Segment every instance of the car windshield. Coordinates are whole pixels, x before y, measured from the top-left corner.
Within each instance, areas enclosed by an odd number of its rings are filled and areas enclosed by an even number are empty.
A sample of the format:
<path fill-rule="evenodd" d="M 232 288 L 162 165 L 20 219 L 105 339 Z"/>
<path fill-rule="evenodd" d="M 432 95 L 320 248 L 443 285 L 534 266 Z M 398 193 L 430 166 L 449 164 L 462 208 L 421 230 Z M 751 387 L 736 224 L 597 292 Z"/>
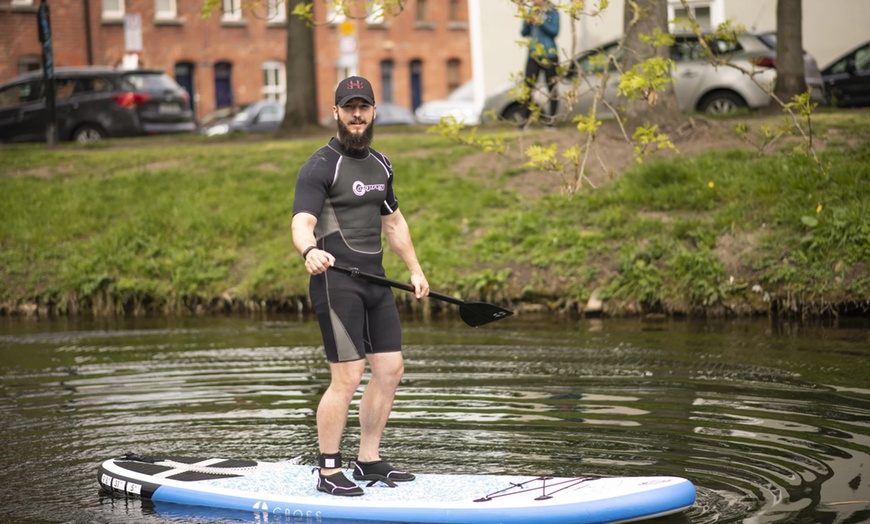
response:
<path fill-rule="evenodd" d="M 236 113 L 239 108 L 230 106 L 232 107 L 226 107 L 220 108 L 208 114 L 203 118 L 201 124 L 206 125 L 216 121 L 224 120 L 230 117 Z"/>
<path fill-rule="evenodd" d="M 448 100 L 457 101 L 462 101 L 473 100 L 473 83 L 470 81 L 464 84 L 453 91 L 447 98 Z"/>
<path fill-rule="evenodd" d="M 856 51 L 855 56 L 854 54 L 855 67 L 857 70 L 864 71 L 870 69 L 870 45 L 867 45 Z"/>
<path fill-rule="evenodd" d="M 135 90 L 139 91 L 155 93 L 160 93 L 168 91 L 178 91 L 179 87 L 177 83 L 165 74 L 159 73 L 145 73 L 138 72 L 125 75 L 125 79 L 133 86 Z"/>
<path fill-rule="evenodd" d="M 870 43 L 845 56 L 825 69 L 825 74 L 842 74 L 854 70 L 861 71 L 870 70 Z"/>
<path fill-rule="evenodd" d="M 757 35 L 759 40 L 763 42 L 769 49 L 774 50 L 776 49 L 776 44 L 777 40 L 776 37 L 776 33 L 765 33 Z"/>
<path fill-rule="evenodd" d="M 37 81 L 30 81 L 7 87 L 0 91 L 0 108 L 14 107 L 25 103 L 37 100 L 41 94 L 39 93 L 41 84 Z"/>
<path fill-rule="evenodd" d="M 776 51 L 777 37 L 775 32 L 770 32 L 766 33 L 763 33 L 756 35 L 761 42 L 772 51 Z M 804 54 L 807 54 L 806 50 L 802 50 Z"/>
<path fill-rule="evenodd" d="M 254 108 L 253 109 L 253 105 L 247 105 L 239 108 L 239 110 L 233 117 L 232 122 L 246 122 L 250 117 Z"/>
<path fill-rule="evenodd" d="M 393 106 L 387 103 L 382 103 L 377 105 L 377 110 L 376 117 L 384 117 L 384 118 L 392 116 L 395 112 Z"/>
<path fill-rule="evenodd" d="M 598 49 L 586 52 L 580 56 L 573 62 L 569 65 L 570 76 L 574 76 L 576 69 L 576 64 L 579 64 L 580 70 L 584 73 L 600 73 L 604 72 L 604 65 L 608 56 L 614 54 L 617 50 L 619 42 L 615 42 L 605 45 Z M 621 49 L 614 58 L 617 62 L 621 60 L 622 52 Z M 611 73 L 615 71 L 615 67 L 611 64 L 608 69 Z"/>

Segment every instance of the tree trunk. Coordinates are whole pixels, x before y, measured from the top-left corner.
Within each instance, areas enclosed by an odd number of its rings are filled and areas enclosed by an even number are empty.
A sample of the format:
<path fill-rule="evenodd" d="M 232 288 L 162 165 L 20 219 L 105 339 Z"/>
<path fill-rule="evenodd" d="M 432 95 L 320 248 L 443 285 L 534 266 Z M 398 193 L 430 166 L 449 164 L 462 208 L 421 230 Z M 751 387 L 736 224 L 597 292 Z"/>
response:
<path fill-rule="evenodd" d="M 287 34 L 286 73 L 287 77 L 286 104 L 286 113 L 280 129 L 281 134 L 303 134 L 311 127 L 319 126 L 318 117 L 318 108 L 314 54 L 314 36 L 313 29 L 302 17 L 290 15 L 297 4 L 304 4 L 307 0 L 287 0 Z"/>
<path fill-rule="evenodd" d="M 796 95 L 802 94 L 807 90 L 802 44 L 802 0 L 778 0 L 777 5 L 776 22 L 777 26 L 776 63 L 777 74 L 774 93 L 782 102 L 788 102 Z"/>
<path fill-rule="evenodd" d="M 665 46 L 654 49 L 648 44 L 640 41 L 640 35 L 651 35 L 656 27 L 668 33 L 667 14 L 667 0 L 625 0 L 624 13 L 624 52 L 621 65 L 625 71 L 653 56 L 669 57 L 669 49 Z M 657 94 L 653 100 L 639 98 L 632 101 L 625 100 L 628 133 L 633 133 L 635 129 L 648 123 L 657 124 L 663 130 L 671 129 L 678 126 L 685 120 L 685 116 L 680 112 L 674 92 L 673 85 L 669 84 L 665 91 Z"/>

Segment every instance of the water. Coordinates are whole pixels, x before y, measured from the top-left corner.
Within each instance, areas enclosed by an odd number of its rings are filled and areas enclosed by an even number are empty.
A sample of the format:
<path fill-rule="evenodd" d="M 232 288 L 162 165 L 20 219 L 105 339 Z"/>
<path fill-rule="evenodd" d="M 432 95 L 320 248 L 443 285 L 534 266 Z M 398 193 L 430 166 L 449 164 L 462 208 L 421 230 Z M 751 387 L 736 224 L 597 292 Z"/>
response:
<path fill-rule="evenodd" d="M 766 320 L 655 323 L 614 320 L 546 321 L 514 317 L 474 330 L 451 318 L 425 324 L 405 322 L 406 373 L 384 441 L 383 455 L 413 471 L 440 473 L 505 473 L 575 475 L 674 475 L 689 478 L 697 486 L 697 502 L 689 511 L 659 523 L 870 523 L 870 325 L 866 319 L 830 325 L 777 324 Z M 146 502 L 110 498 L 97 490 L 96 467 L 102 461 L 129 451 L 282 460 L 315 452 L 314 410 L 328 380 L 316 324 L 295 319 L 144 319 L 105 322 L 67 319 L 52 321 L 0 320 L 0 426 L 0 522 L 139 523 L 216 521 L 204 511 L 159 511 Z M 343 446 L 349 456 L 357 444 L 354 417 Z"/>

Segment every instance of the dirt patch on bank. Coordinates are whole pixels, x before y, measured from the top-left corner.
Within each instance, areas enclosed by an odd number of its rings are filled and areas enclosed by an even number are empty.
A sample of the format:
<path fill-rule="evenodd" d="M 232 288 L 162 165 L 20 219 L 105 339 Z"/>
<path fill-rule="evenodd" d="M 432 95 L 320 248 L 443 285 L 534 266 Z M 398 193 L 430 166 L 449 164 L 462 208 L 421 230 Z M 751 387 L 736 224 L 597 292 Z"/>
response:
<path fill-rule="evenodd" d="M 596 188 L 608 184 L 637 163 L 634 146 L 630 143 L 617 123 L 612 120 L 604 123 L 592 142 L 569 124 L 552 129 L 531 128 L 520 132 L 514 129 L 482 128 L 481 134 L 504 134 L 507 145 L 505 153 L 478 152 L 463 157 L 453 166 L 458 175 L 475 175 L 476 180 L 491 180 L 527 196 L 535 198 L 549 193 L 564 192 L 572 185 L 581 187 Z M 746 147 L 747 143 L 734 132 L 734 123 L 730 121 L 720 121 L 699 117 L 692 117 L 668 134 L 677 148 L 677 153 L 669 149 L 654 152 L 645 158 L 668 158 L 678 154 L 686 156 L 716 150 Z M 528 148 L 535 145 L 548 146 L 556 143 L 559 154 L 576 144 L 588 153 L 582 180 L 577 172 L 564 174 L 538 170 L 526 166 Z M 486 177 L 486 173 L 505 173 L 506 177 Z"/>

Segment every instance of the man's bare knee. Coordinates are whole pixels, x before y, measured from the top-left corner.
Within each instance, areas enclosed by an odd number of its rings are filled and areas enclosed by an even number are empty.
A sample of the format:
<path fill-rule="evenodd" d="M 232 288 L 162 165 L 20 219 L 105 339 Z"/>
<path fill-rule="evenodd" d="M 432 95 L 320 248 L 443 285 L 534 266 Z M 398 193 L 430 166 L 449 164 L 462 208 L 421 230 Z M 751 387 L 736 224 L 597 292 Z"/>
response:
<path fill-rule="evenodd" d="M 369 356 L 372 370 L 372 380 L 385 385 L 397 386 L 401 379 L 404 373 L 404 361 L 400 352 L 390 353 L 374 354 Z"/>

